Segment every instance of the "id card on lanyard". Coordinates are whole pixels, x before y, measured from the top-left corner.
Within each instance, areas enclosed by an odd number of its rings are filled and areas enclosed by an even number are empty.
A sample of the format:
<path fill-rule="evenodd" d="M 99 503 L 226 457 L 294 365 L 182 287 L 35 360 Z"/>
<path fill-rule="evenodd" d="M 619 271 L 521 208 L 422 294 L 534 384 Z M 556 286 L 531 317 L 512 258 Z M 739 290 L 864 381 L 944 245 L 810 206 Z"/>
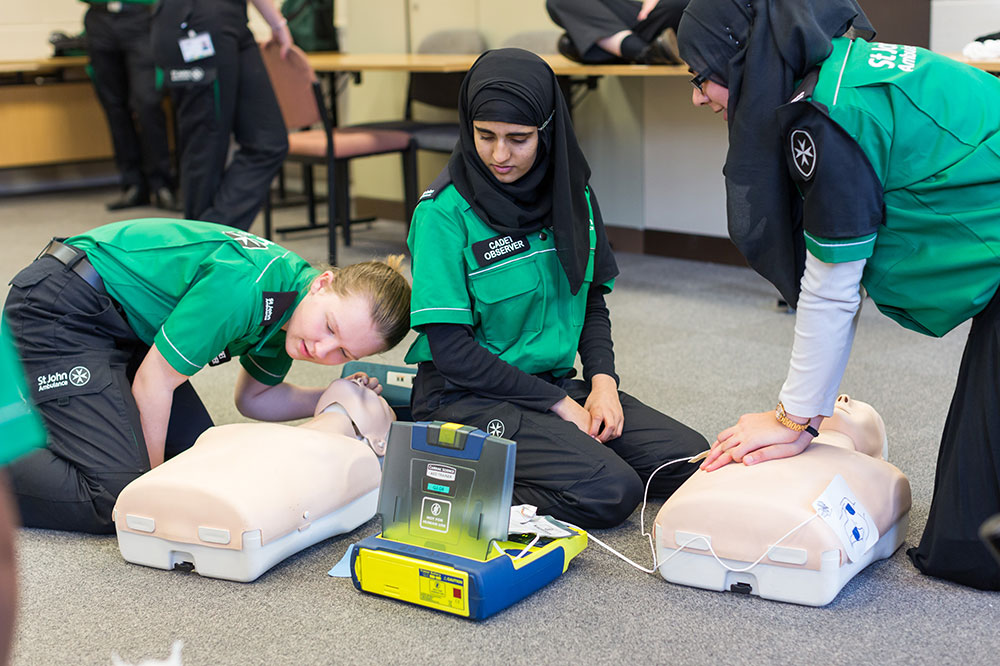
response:
<path fill-rule="evenodd" d="M 184 62 L 189 63 L 211 57 L 215 55 L 214 48 L 210 34 L 206 32 L 197 33 L 193 30 L 189 30 L 186 37 L 179 38 L 178 42 Z"/>

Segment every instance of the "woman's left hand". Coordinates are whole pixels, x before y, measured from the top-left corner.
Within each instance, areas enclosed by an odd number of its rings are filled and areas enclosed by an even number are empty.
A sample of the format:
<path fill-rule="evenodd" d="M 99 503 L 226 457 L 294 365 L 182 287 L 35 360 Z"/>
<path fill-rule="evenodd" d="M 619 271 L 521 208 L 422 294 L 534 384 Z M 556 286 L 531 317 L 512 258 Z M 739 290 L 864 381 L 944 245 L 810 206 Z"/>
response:
<path fill-rule="evenodd" d="M 732 462 L 742 462 L 749 465 L 777 458 L 790 457 L 802 452 L 814 437 L 806 431 L 798 432 L 783 425 L 776 420 L 773 410 L 759 413 L 744 414 L 735 425 L 722 431 L 711 446 L 711 452 L 699 467 L 703 470 L 712 471 Z"/>
<path fill-rule="evenodd" d="M 367 373 L 359 371 L 352 374 L 344 378 L 357 382 L 361 385 L 372 390 L 377 394 L 381 395 L 383 388 L 378 379 L 378 378 L 367 375 Z"/>
<path fill-rule="evenodd" d="M 591 415 L 591 425 L 589 434 L 601 442 L 605 443 L 620 436 L 624 426 L 624 417 L 615 380 L 610 375 L 598 374 L 591 379 L 591 391 L 587 398 L 584 407 Z"/>
<path fill-rule="evenodd" d="M 279 54 L 282 59 L 286 58 L 289 51 L 294 42 L 287 24 L 287 20 L 283 19 L 281 23 L 277 24 L 277 27 L 272 27 L 271 42 L 276 42 L 279 46 Z"/>

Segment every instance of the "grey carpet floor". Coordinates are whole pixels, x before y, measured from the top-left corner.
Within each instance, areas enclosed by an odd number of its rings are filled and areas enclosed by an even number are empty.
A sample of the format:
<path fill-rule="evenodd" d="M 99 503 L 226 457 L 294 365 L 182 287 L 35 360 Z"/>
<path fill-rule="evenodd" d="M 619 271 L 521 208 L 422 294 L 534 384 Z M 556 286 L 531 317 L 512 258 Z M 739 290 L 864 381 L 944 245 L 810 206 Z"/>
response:
<path fill-rule="evenodd" d="M 116 539 L 22 528 L 18 538 L 21 594 L 13 662 L 20 665 L 109 664 L 113 651 L 128 661 L 167 657 L 174 639 L 184 640 L 184 664 L 560 664 L 572 662 L 603 664 L 996 664 L 1000 594 L 980 592 L 919 575 L 901 551 L 863 571 L 825 608 L 811 608 L 679 586 L 634 570 L 593 544 L 579 556 L 559 580 L 523 602 L 479 624 L 357 592 L 348 581 L 326 576 L 350 543 L 379 530 L 376 519 L 351 534 L 329 539 L 283 562 L 249 585 L 130 565 L 119 556 Z M 785 375 L 794 320 L 776 309 L 774 291 L 748 269 L 621 253 L 621 275 L 610 301 L 622 388 L 712 437 L 744 412 L 771 408 Z M 936 450 L 967 330 L 964 326 L 938 341 L 907 332 L 882 316 L 867 302 L 842 390 L 875 405 L 887 423 L 891 460 L 911 479 L 913 506 L 905 547 L 916 543 L 924 526 L 931 497 Z M 107 221 L 157 214 L 144 208 L 124 216 L 105 213 L 102 204 L 113 192 L 101 190 L 11 198 L 0 201 L 0 275 L 4 283 L 54 235 L 68 235 Z M 231 403 L 236 363 L 200 372 L 193 380 L 218 424 L 242 420 Z M 358 227 L 353 246 L 343 251 L 342 264 L 405 250 L 402 224 L 380 220 L 368 229 Z M 603 540 L 643 564 L 651 559 L 635 513 L 625 525 L 596 533 Z M 313 261 L 324 260 L 325 233 L 296 235 L 279 241 Z M 294 367 L 291 380 L 319 385 L 332 379 L 330 368 Z M 401 361 L 410 340 L 374 360 L 390 363 Z M 279 211 L 279 222 L 298 222 L 302 209 Z M 653 501 L 647 509 L 647 525 L 661 504 Z"/>

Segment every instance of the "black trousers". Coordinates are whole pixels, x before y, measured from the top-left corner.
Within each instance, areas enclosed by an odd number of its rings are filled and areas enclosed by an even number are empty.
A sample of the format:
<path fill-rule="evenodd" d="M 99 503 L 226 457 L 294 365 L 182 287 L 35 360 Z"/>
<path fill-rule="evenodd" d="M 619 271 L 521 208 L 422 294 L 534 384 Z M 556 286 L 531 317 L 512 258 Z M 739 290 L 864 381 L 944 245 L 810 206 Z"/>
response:
<path fill-rule="evenodd" d="M 112 140 L 116 164 L 121 176 L 123 186 L 136 186 L 149 190 L 173 186 L 165 116 L 162 106 L 163 93 L 157 87 L 150 37 L 151 14 L 148 6 L 125 3 L 120 13 L 110 13 L 104 5 L 93 5 L 87 11 L 84 21 L 95 90 L 106 116 Z"/>
<path fill-rule="evenodd" d="M 1000 590 L 1000 567 L 978 536 L 978 528 L 987 518 L 1000 511 L 1000 292 L 974 319 L 961 362 L 956 388 L 945 424 L 938 456 L 933 497 L 927 524 L 919 545 L 907 551 L 916 568 L 924 573 L 980 589 Z"/>
<path fill-rule="evenodd" d="M 683 11 L 690 0 L 661 0 L 643 22 L 637 19 L 642 3 L 636 0 L 546 0 L 546 6 L 551 19 L 565 30 L 585 62 L 597 64 L 617 61 L 617 57 L 595 45 L 598 41 L 624 30 L 631 30 L 644 41 L 648 42 L 654 39 L 668 27 L 677 28 Z"/>
<path fill-rule="evenodd" d="M 15 461 L 7 468 L 24 526 L 98 533 L 114 533 L 111 511 L 122 488 L 150 468 L 137 406 L 131 392 L 131 382 L 149 347 L 136 337 L 113 300 L 105 293 L 97 291 L 53 256 L 42 256 L 13 278 L 3 313 L 3 326 L 9 331 L 23 362 L 33 402 L 43 418 L 48 435 L 46 447 Z M 209 415 L 190 383 L 186 382 L 175 390 L 165 449 L 167 459 L 191 446 L 200 434 L 213 424 Z"/>
<path fill-rule="evenodd" d="M 164 69 L 166 82 L 176 106 L 180 151 L 180 167 L 185 218 L 216 222 L 248 230 L 263 204 L 271 182 L 283 163 L 288 151 L 287 131 L 256 42 L 247 25 L 246 0 L 162 0 L 155 10 L 153 21 L 153 50 L 157 65 Z M 189 31 L 210 33 L 215 55 L 189 63 L 184 62 L 178 42 Z M 239 146 L 227 167 L 231 137 Z"/>
<path fill-rule="evenodd" d="M 687 426 L 647 406 L 628 394 L 619 391 L 626 426 L 621 436 L 603 445 L 553 413 L 529 410 L 510 403 L 469 395 L 433 410 L 414 404 L 414 418 L 421 420 L 441 420 L 471 425 L 516 442 L 514 498 L 515 504 L 526 503 L 538 507 L 540 514 L 549 515 L 585 528 L 604 528 L 616 526 L 626 520 L 641 502 L 649 476 L 664 462 L 694 455 L 709 447 L 705 438 Z M 650 497 L 670 496 L 696 469 L 697 465 L 681 461 L 656 473 L 650 486 Z M 590 391 L 589 383 L 577 380 L 562 380 L 559 384 L 582 405 Z"/>

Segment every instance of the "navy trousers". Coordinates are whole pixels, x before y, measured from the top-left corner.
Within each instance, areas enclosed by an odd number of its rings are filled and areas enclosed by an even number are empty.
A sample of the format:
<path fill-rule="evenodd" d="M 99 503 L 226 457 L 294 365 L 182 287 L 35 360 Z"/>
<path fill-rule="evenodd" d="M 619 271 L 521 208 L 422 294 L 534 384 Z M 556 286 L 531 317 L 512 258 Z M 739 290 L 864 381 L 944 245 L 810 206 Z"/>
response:
<path fill-rule="evenodd" d="M 14 276 L 3 312 L 3 325 L 15 342 L 28 379 L 31 400 L 43 418 L 48 435 L 47 446 L 16 461 L 7 468 L 24 526 L 98 533 L 114 533 L 111 511 L 122 488 L 150 468 L 138 410 L 131 392 L 131 382 L 149 347 L 134 334 L 117 305 L 106 293 L 99 292 L 53 256 L 43 256 Z M 167 459 L 191 446 L 200 434 L 212 425 L 210 416 L 188 381 L 175 390 L 165 449 Z"/>

